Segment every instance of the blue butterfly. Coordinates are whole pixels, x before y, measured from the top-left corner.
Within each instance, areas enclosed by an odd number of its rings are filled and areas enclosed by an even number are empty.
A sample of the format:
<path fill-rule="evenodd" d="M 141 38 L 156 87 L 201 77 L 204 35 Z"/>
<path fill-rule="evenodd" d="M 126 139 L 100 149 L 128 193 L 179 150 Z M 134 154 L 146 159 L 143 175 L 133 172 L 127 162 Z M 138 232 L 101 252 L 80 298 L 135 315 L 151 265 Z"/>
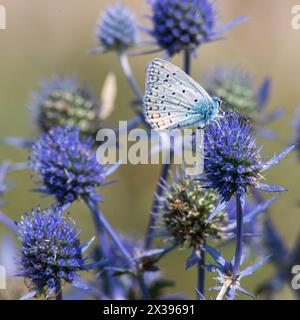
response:
<path fill-rule="evenodd" d="M 195 81 L 183 71 L 171 63 L 162 59 L 157 58 L 152 61 L 148 67 L 146 81 L 146 90 L 144 98 L 144 107 L 145 117 L 153 129 L 173 129 L 177 128 L 182 129 L 196 126 L 203 129 L 207 124 L 221 116 L 220 113 L 221 100 L 216 97 L 210 97 L 206 91 Z"/>

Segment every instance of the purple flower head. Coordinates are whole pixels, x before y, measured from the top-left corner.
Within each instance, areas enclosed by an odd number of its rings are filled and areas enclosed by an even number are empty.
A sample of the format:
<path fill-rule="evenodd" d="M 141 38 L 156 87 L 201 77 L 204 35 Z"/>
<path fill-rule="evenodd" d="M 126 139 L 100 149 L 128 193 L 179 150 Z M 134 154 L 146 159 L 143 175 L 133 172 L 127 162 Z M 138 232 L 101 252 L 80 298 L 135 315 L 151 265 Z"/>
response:
<path fill-rule="evenodd" d="M 133 14 L 127 7 L 122 4 L 116 4 L 111 6 L 110 6 L 105 10 L 100 19 L 97 28 L 97 33 L 96 31 L 97 38 L 100 43 L 102 47 L 102 51 L 113 50 L 120 50 L 128 48 L 134 46 L 137 42 L 138 38 L 137 29 L 137 24 L 135 18 Z"/>
<path fill-rule="evenodd" d="M 85 259 L 83 257 L 83 253 L 85 245 L 82 245 L 78 237 L 79 233 L 73 220 L 69 218 L 64 217 L 62 209 L 58 208 L 46 209 L 32 209 L 32 214 L 25 213 L 17 224 L 17 233 L 18 237 L 21 242 L 20 255 L 20 269 L 18 275 L 23 277 L 28 280 L 27 284 L 29 288 L 38 294 L 51 295 L 58 283 L 72 283 L 78 277 L 76 272 L 84 268 Z"/>
<path fill-rule="evenodd" d="M 205 0 L 149 0 L 153 14 L 151 18 L 153 25 L 153 29 L 146 31 L 156 39 L 157 44 L 171 56 L 185 49 L 189 49 L 193 51 L 200 45 L 213 41 L 221 37 L 222 33 L 241 22 L 244 18 L 241 17 L 237 19 L 220 29 L 217 29 L 216 25 L 217 19 L 217 13 L 214 5 L 212 2 Z"/>
<path fill-rule="evenodd" d="M 94 94 L 90 92 L 88 88 L 80 85 L 75 78 L 71 77 L 65 78 L 58 76 L 54 76 L 51 80 L 43 82 L 40 91 L 33 94 L 29 109 L 35 113 L 35 120 L 41 132 L 47 132 L 54 127 L 60 126 L 61 127 L 79 127 L 82 134 L 87 135 L 93 135 L 99 127 L 99 113 L 100 107 Z"/>
<path fill-rule="evenodd" d="M 222 199 L 223 205 L 229 202 L 232 196 L 237 195 L 242 197 L 253 188 L 255 188 L 270 192 L 279 192 L 286 190 L 281 187 L 268 185 L 261 182 L 263 176 L 263 172 L 276 164 L 288 154 L 292 150 L 294 146 L 288 147 L 281 153 L 275 156 L 268 161 L 264 160 L 261 155 L 262 148 L 257 148 L 250 123 L 243 120 L 238 114 L 228 113 L 216 123 L 212 123 L 206 130 L 205 141 L 204 177 L 203 180 L 206 186 L 219 192 Z"/>
<path fill-rule="evenodd" d="M 55 196 L 60 204 L 70 203 L 79 198 L 83 198 L 89 196 L 97 201 L 101 201 L 101 197 L 96 193 L 96 188 L 105 184 L 104 179 L 118 166 L 104 166 L 98 163 L 96 156 L 92 149 L 92 143 L 81 141 L 79 134 L 79 128 L 62 128 L 58 127 L 50 130 L 48 134 L 44 134 L 34 143 L 30 157 L 31 165 L 32 169 L 38 173 L 43 180 L 45 188 L 40 190 L 54 196 Z"/>

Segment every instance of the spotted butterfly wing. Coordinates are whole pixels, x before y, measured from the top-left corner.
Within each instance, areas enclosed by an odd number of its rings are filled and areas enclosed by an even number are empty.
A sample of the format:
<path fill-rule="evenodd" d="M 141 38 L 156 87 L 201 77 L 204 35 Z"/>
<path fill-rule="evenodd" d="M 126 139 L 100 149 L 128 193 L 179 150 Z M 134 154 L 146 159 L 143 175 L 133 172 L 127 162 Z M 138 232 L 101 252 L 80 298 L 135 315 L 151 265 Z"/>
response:
<path fill-rule="evenodd" d="M 194 126 L 203 127 L 215 113 L 212 112 L 215 107 L 212 99 L 201 86 L 183 71 L 171 63 L 162 59 L 155 59 L 150 64 L 147 71 L 146 86 L 146 90 L 144 98 L 144 103 L 145 117 L 153 129 L 168 129 L 193 127 Z"/>

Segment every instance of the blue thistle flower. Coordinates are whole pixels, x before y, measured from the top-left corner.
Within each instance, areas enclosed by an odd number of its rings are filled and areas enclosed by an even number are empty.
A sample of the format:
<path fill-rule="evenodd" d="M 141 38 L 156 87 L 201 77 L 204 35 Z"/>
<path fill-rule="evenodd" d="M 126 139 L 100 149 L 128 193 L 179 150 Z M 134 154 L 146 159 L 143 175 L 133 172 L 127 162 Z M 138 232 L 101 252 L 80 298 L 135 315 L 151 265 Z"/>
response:
<path fill-rule="evenodd" d="M 219 192 L 222 200 L 222 205 L 214 212 L 212 216 L 225 206 L 234 195 L 244 198 L 245 194 L 254 188 L 269 192 L 281 192 L 287 190 L 281 187 L 268 185 L 261 182 L 263 172 L 275 165 L 287 155 L 292 150 L 294 146 L 289 147 L 279 154 L 275 156 L 268 161 L 264 160 L 261 155 L 262 148 L 257 148 L 250 123 L 242 119 L 238 114 L 228 113 L 217 123 L 213 123 L 207 128 L 205 138 L 205 155 L 204 166 L 205 170 L 203 179 L 207 187 L 211 188 Z"/>
<path fill-rule="evenodd" d="M 99 115 L 100 107 L 94 94 L 89 91 L 87 87 L 81 86 L 75 78 L 71 77 L 64 78 L 60 76 L 55 76 L 50 80 L 42 83 L 40 91 L 36 92 L 32 95 L 32 100 L 30 103 L 29 109 L 35 113 L 35 120 L 41 132 L 48 132 L 51 128 L 59 126 L 62 127 L 79 127 L 82 134 L 87 135 L 94 135 L 99 127 Z"/>
<path fill-rule="evenodd" d="M 64 217 L 62 208 L 42 209 L 38 208 L 32 210 L 32 214 L 25 213 L 17 224 L 17 235 L 22 244 L 20 250 L 20 269 L 18 275 L 23 277 L 30 282 L 26 283 L 30 289 L 38 295 L 43 294 L 47 296 L 52 294 L 57 286 L 64 283 L 70 283 L 75 285 L 78 278 L 77 271 L 85 269 L 85 260 L 83 257 L 83 253 L 89 245 L 80 243 L 79 236 L 75 223 L 72 219 Z"/>
<path fill-rule="evenodd" d="M 240 68 L 226 68 L 219 65 L 205 76 L 206 87 L 209 93 L 213 96 L 217 96 L 222 98 L 224 108 L 234 108 L 240 113 L 244 115 L 250 116 L 254 116 L 259 110 L 257 93 L 253 83 L 253 79 L 251 75 Z M 269 100 L 267 96 L 265 100 Z"/>
<path fill-rule="evenodd" d="M 138 40 L 137 25 L 134 15 L 127 7 L 122 4 L 115 4 L 107 8 L 101 16 L 97 28 L 96 34 L 103 51 L 114 50 L 123 50 L 132 47 L 136 44 Z"/>
<path fill-rule="evenodd" d="M 39 174 L 43 180 L 45 187 L 40 190 L 56 197 L 60 204 L 70 203 L 79 198 L 83 198 L 88 196 L 97 201 L 101 201 L 101 197 L 96 193 L 96 188 L 105 184 L 104 179 L 115 170 L 118 166 L 104 166 L 99 163 L 92 149 L 92 142 L 80 140 L 79 128 L 62 128 L 58 127 L 50 130 L 48 134 L 44 134 L 34 143 L 30 157 L 31 168 Z"/>
<path fill-rule="evenodd" d="M 237 18 L 221 29 L 217 30 L 216 26 L 217 14 L 213 3 L 206 0 L 151 0 L 149 2 L 152 8 L 153 15 L 151 18 L 153 25 L 153 30 L 147 30 L 148 33 L 156 39 L 158 45 L 165 50 L 171 56 L 185 49 L 189 49 L 193 51 L 200 45 L 213 41 L 221 37 L 222 33 L 233 27 L 243 21 L 243 17 Z"/>
<path fill-rule="evenodd" d="M 175 246 L 186 247 L 194 249 L 191 255 L 187 260 L 186 266 L 187 270 L 201 260 L 201 251 L 206 251 L 206 245 L 208 241 L 225 240 L 225 241 L 232 240 L 236 235 L 236 230 L 237 226 L 235 217 L 236 209 L 230 200 L 226 210 L 220 211 L 213 219 L 209 219 L 211 215 L 216 209 L 220 199 L 217 193 L 213 190 L 204 188 L 200 182 L 193 179 L 185 173 L 181 174 L 177 172 L 169 186 L 166 182 L 162 183 L 165 192 L 161 198 L 158 216 L 158 226 L 159 230 L 152 232 L 152 236 L 163 236 Z M 246 228 L 247 243 L 252 245 L 253 239 L 257 239 L 257 249 L 260 249 L 260 243 L 258 235 L 261 226 L 258 222 L 258 217 L 265 212 L 268 207 L 278 198 L 273 197 L 256 205 L 250 206 L 248 201 L 244 215 L 244 224 L 248 229 Z"/>
<path fill-rule="evenodd" d="M 225 212 L 220 212 L 212 221 L 207 221 L 210 214 L 215 210 L 219 200 L 218 194 L 212 190 L 203 188 L 200 182 L 194 180 L 185 173 L 182 175 L 177 174 L 170 185 L 165 184 L 164 189 L 164 194 L 160 204 L 159 217 L 160 229 L 167 231 L 167 236 L 172 238 L 170 240 L 180 247 L 186 247 L 194 249 L 200 256 L 200 251 L 205 250 L 205 244 L 207 240 L 212 239 L 216 240 L 225 238 L 225 234 L 227 218 Z"/>
<path fill-rule="evenodd" d="M 271 80 L 267 78 L 263 80 L 259 88 L 255 88 L 253 77 L 251 74 L 240 68 L 236 67 L 225 67 L 219 66 L 215 68 L 204 77 L 204 81 L 206 82 L 206 87 L 211 96 L 216 96 L 221 97 L 223 104 L 222 104 L 226 110 L 235 110 L 243 116 L 251 118 L 256 129 L 261 136 L 274 137 L 275 134 L 262 127 L 267 124 L 277 119 L 284 114 L 282 108 L 277 108 L 271 112 L 266 112 L 266 108 L 271 92 Z"/>

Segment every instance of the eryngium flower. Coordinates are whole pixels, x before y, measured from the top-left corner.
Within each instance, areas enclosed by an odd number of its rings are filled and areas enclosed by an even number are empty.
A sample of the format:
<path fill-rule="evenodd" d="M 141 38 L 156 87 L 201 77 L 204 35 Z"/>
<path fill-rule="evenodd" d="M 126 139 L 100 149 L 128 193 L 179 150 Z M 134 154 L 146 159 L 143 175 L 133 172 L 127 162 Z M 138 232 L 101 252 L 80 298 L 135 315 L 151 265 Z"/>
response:
<path fill-rule="evenodd" d="M 40 130 L 43 132 L 48 132 L 51 128 L 59 126 L 62 127 L 79 127 L 82 134 L 93 135 L 99 127 L 99 112 L 100 108 L 95 97 L 87 88 L 80 86 L 76 80 L 72 77 L 66 78 L 55 76 L 49 81 L 43 83 L 39 92 L 34 93 L 30 108 L 36 115 L 36 121 Z"/>
<path fill-rule="evenodd" d="M 287 147 L 282 153 L 275 156 L 268 161 L 264 161 L 261 155 L 262 148 L 257 148 L 250 123 L 243 120 L 238 114 L 228 113 L 216 123 L 213 123 L 207 128 L 205 136 L 204 179 L 206 186 L 219 192 L 222 198 L 223 203 L 227 203 L 233 195 L 245 196 L 243 195 L 252 188 L 257 188 L 264 191 L 275 192 L 286 191 L 281 187 L 267 185 L 259 181 L 263 178 L 262 173 L 269 168 L 275 165 L 291 151 L 294 146 Z"/>
<path fill-rule="evenodd" d="M 164 228 L 167 229 L 171 236 L 174 238 L 177 245 L 181 246 L 185 245 L 198 251 L 202 250 L 205 242 L 208 238 L 220 239 L 224 236 L 226 217 L 223 211 L 211 221 L 208 221 L 208 217 L 216 208 L 218 201 L 218 195 L 213 191 L 202 188 L 200 183 L 191 179 L 191 177 L 185 175 L 176 179 L 166 190 L 160 213 L 160 218 Z"/>
<path fill-rule="evenodd" d="M 96 192 L 96 188 L 104 184 L 103 180 L 117 167 L 114 166 L 110 167 L 104 166 L 98 163 L 96 156 L 92 150 L 92 141 L 82 141 L 79 136 L 79 128 L 62 128 L 58 127 L 50 130 L 48 134 L 44 134 L 34 143 L 30 157 L 32 169 L 38 173 L 42 177 L 45 187 L 44 191 L 56 197 L 60 204 L 70 203 L 79 198 L 83 198 L 87 196 L 101 202 L 101 198 Z"/>
<path fill-rule="evenodd" d="M 96 34 L 99 42 L 104 50 L 120 50 L 125 49 L 131 47 L 135 45 L 137 41 L 137 25 L 133 14 L 127 7 L 122 4 L 115 4 L 107 8 L 101 16 L 100 20 L 98 24 Z"/>
<path fill-rule="evenodd" d="M 82 249 L 75 224 L 72 219 L 64 217 L 62 209 L 56 208 L 50 209 L 32 209 L 32 214 L 25 213 L 17 224 L 17 231 L 18 237 L 22 244 L 20 251 L 21 258 L 19 275 L 24 277 L 28 282 L 27 284 L 30 289 L 40 294 L 48 295 L 49 291 L 52 292 L 58 284 L 65 283 L 72 283 L 77 277 L 77 271 L 81 269 L 85 261 L 82 255 Z"/>
<path fill-rule="evenodd" d="M 216 96 L 221 97 L 223 102 L 223 106 L 228 109 L 234 108 L 240 113 L 244 115 L 250 116 L 254 116 L 258 110 L 258 106 L 257 93 L 253 83 L 252 76 L 251 78 L 250 74 L 238 68 L 228 68 L 218 67 L 211 72 L 205 77 L 206 83 L 206 87 L 208 91 L 212 96 Z"/>
<path fill-rule="evenodd" d="M 223 32 L 242 21 L 239 17 L 237 21 L 233 21 L 221 30 L 216 30 L 216 25 L 217 15 L 213 4 L 206 0 L 149 0 L 152 7 L 153 15 L 151 18 L 153 25 L 153 30 L 148 30 L 148 33 L 156 39 L 158 45 L 167 51 L 170 56 L 175 54 L 182 50 L 187 49 L 195 50 L 199 45 L 216 40 Z"/>

